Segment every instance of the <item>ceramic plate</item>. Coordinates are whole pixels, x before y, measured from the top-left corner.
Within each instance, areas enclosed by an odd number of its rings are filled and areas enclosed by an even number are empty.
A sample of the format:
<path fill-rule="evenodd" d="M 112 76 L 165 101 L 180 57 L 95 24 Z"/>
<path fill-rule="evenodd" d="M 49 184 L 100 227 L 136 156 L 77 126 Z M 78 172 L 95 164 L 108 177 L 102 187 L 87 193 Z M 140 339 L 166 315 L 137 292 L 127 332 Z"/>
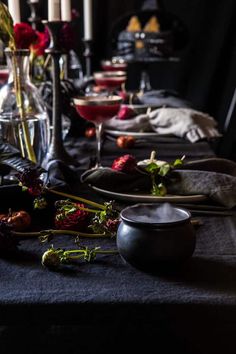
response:
<path fill-rule="evenodd" d="M 207 199 L 207 196 L 203 195 L 185 195 L 187 196 L 179 195 L 167 195 L 162 197 L 158 196 L 154 196 L 149 194 L 133 193 L 120 193 L 102 189 L 92 186 L 91 186 L 95 191 L 106 196 L 121 200 L 139 202 L 159 202 L 157 203 L 164 202 L 177 203 L 186 202 L 190 202 L 192 203 L 202 201 Z"/>
<path fill-rule="evenodd" d="M 104 129 L 104 132 L 110 135 L 117 137 L 121 135 L 132 135 L 134 137 L 156 137 L 159 135 L 155 132 L 142 132 L 124 131 L 118 130 Z"/>

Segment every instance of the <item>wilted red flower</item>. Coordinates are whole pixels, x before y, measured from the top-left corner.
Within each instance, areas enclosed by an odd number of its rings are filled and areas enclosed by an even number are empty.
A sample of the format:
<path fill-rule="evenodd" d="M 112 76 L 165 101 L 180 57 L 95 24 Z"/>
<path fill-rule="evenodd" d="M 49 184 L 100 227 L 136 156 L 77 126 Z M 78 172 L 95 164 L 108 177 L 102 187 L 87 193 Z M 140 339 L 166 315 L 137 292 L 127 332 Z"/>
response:
<path fill-rule="evenodd" d="M 84 208 L 84 204 L 74 204 L 74 207 L 68 210 L 68 208 L 62 206 L 56 213 L 55 218 L 55 226 L 57 229 L 66 230 L 79 230 L 84 229 L 87 224 L 88 215 L 89 215 L 87 211 L 81 210 L 78 208 Z M 76 207 L 77 205 L 78 209 Z"/>
<path fill-rule="evenodd" d="M 36 32 L 29 24 L 25 23 L 18 23 L 14 25 L 14 35 L 17 49 L 29 49 L 30 46 L 37 40 L 37 36 Z"/>
<path fill-rule="evenodd" d="M 47 29 L 45 29 L 44 32 L 42 32 L 36 31 L 37 37 L 37 41 L 31 47 L 31 48 L 37 57 L 38 56 L 44 55 L 45 50 L 48 46 L 50 42 L 50 38 L 49 33 Z"/>
<path fill-rule="evenodd" d="M 134 171 L 134 170 L 137 165 L 137 163 L 135 157 L 129 154 L 126 154 L 114 160 L 113 164 L 112 165 L 112 169 L 121 172 L 130 172 Z"/>
<path fill-rule="evenodd" d="M 17 176 L 21 186 L 24 188 L 26 188 L 31 195 L 35 197 L 41 196 L 41 195 L 43 191 L 43 181 L 39 179 L 39 171 L 33 168 L 27 168 L 29 169 L 25 169 L 23 173 L 22 173 Z"/>
<path fill-rule="evenodd" d="M 120 220 L 118 219 L 108 219 L 106 223 L 106 226 L 109 232 L 114 233 L 116 233 L 119 225 L 120 224 Z"/>

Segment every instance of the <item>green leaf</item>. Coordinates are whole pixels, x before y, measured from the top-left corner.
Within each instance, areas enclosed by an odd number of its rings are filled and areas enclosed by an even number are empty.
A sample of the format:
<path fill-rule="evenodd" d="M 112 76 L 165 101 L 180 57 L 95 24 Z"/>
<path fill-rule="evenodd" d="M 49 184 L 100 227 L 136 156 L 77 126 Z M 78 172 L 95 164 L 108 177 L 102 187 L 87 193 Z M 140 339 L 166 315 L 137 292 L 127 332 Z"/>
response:
<path fill-rule="evenodd" d="M 173 162 L 172 166 L 173 164 L 173 167 L 175 167 L 179 166 L 183 164 L 183 160 L 179 159 L 177 159 Z"/>
<path fill-rule="evenodd" d="M 156 172 L 158 172 L 156 171 L 160 169 L 160 168 L 156 163 L 152 162 L 153 163 L 148 164 L 145 168 L 146 171 L 151 173 Z"/>
<path fill-rule="evenodd" d="M 171 168 L 170 164 L 165 164 L 160 167 L 159 175 L 163 176 L 163 177 L 167 175 Z"/>

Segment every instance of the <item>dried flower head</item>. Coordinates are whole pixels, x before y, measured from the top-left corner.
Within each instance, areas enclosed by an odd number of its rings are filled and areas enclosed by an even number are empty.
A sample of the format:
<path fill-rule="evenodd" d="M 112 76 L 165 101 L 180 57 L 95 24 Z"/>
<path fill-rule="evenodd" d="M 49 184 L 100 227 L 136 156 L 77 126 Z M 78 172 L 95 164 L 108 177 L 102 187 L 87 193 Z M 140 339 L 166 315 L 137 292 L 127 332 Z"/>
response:
<path fill-rule="evenodd" d="M 52 247 L 49 249 L 43 254 L 41 262 L 43 266 L 48 267 L 46 268 L 54 269 L 58 268 L 61 263 L 60 252 Z"/>
<path fill-rule="evenodd" d="M 84 204 L 80 203 L 72 203 L 68 201 L 64 201 L 64 203 L 56 203 L 56 206 L 59 206 L 56 213 L 55 218 L 55 225 L 57 229 L 65 230 L 79 230 L 84 229 L 87 225 L 87 221 L 89 214 L 86 210 L 81 210 L 85 208 Z"/>
<path fill-rule="evenodd" d="M 39 178 L 39 172 L 37 169 L 31 168 L 27 168 L 29 169 L 25 169 L 23 173 L 22 173 L 17 176 L 21 186 L 25 189 L 29 190 L 28 191 L 31 195 L 36 197 L 41 196 L 41 195 L 43 191 L 43 183 Z"/>
<path fill-rule="evenodd" d="M 114 160 L 113 164 L 112 165 L 112 169 L 121 172 L 130 172 L 134 171 L 137 165 L 137 161 L 136 161 L 135 157 L 129 154 L 126 154 Z"/>

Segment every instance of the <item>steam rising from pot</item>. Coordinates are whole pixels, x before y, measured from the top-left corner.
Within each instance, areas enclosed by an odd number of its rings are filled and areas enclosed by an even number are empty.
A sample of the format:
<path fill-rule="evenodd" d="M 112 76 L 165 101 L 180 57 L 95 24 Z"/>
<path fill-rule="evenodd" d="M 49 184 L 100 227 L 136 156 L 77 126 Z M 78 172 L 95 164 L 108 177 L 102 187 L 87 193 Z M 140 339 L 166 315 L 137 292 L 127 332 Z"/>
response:
<path fill-rule="evenodd" d="M 152 224 L 161 223 L 170 223 L 180 221 L 188 218 L 188 214 L 184 210 L 174 207 L 168 203 L 165 203 L 160 206 L 149 205 L 147 204 L 132 207 L 126 210 L 124 214 L 125 218 L 126 218 L 134 222 L 141 223 L 148 223 Z"/>

